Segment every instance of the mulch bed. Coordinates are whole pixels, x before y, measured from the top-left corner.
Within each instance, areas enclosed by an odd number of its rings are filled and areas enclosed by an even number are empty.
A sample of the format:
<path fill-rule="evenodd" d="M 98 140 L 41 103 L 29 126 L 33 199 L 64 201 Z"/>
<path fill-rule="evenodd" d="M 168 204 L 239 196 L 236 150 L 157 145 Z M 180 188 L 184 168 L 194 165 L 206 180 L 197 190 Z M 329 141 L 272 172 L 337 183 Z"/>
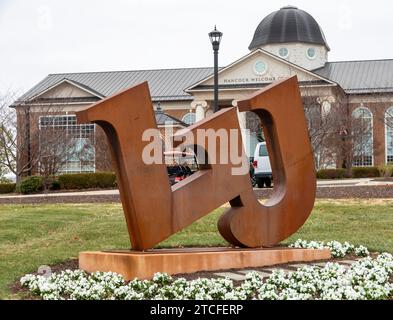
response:
<path fill-rule="evenodd" d="M 121 201 L 119 195 L 71 195 L 69 196 L 47 196 L 33 197 L 1 198 L 0 196 L 0 204 L 45 204 L 68 203 L 117 203 Z"/>
<path fill-rule="evenodd" d="M 378 198 L 393 198 L 393 185 L 379 185 L 375 186 L 348 186 L 336 187 L 318 187 L 316 197 L 319 199 L 348 199 L 359 198 L 363 199 Z M 259 198 L 268 198 L 271 196 L 273 189 L 259 189 L 254 191 Z"/>
<path fill-rule="evenodd" d="M 393 182 L 393 177 L 378 177 L 380 178 L 376 178 L 371 181 L 382 182 Z"/>
<path fill-rule="evenodd" d="M 355 260 L 360 258 L 354 255 L 348 255 L 343 258 L 334 258 L 326 260 L 318 260 L 310 262 L 306 262 L 302 261 L 292 262 L 284 264 L 275 265 L 260 267 L 253 267 L 241 269 L 230 269 L 211 271 L 205 271 L 188 274 L 178 274 L 173 276 L 173 278 L 178 278 L 182 277 L 188 280 L 194 280 L 200 278 L 218 278 L 214 273 L 226 272 L 232 272 L 237 273 L 243 270 L 250 270 L 266 272 L 266 269 L 271 268 L 284 269 L 288 269 L 296 272 L 296 268 L 295 268 L 290 265 L 301 264 L 311 264 L 323 262 L 323 263 L 332 262 L 338 262 L 344 260 Z M 233 281 L 234 285 L 238 285 L 243 281 Z M 369 255 L 372 257 L 376 257 L 378 255 L 373 253 Z"/>
<path fill-rule="evenodd" d="M 75 270 L 79 268 L 78 261 L 78 259 L 70 259 L 59 264 L 53 265 L 50 266 L 52 274 L 53 273 L 57 273 L 66 270 Z M 38 297 L 30 293 L 27 289 L 22 287 L 19 280 L 15 282 L 10 286 L 10 288 L 12 293 L 15 294 L 19 294 L 23 299 L 34 300 L 40 300 L 40 297 Z M 40 273 L 36 272 L 35 272 L 31 274 L 33 274 L 37 275 Z"/>

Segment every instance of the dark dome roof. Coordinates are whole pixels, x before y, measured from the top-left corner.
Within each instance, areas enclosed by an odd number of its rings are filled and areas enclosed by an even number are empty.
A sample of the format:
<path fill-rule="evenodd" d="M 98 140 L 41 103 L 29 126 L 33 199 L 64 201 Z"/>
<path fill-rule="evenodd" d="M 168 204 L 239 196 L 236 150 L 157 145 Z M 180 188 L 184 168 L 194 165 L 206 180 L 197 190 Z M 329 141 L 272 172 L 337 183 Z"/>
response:
<path fill-rule="evenodd" d="M 325 45 L 329 51 L 330 50 L 322 30 L 314 18 L 308 13 L 293 6 L 287 6 L 270 14 L 263 19 L 256 29 L 253 39 L 249 47 L 250 51 L 263 45 L 277 43 L 300 42 Z"/>

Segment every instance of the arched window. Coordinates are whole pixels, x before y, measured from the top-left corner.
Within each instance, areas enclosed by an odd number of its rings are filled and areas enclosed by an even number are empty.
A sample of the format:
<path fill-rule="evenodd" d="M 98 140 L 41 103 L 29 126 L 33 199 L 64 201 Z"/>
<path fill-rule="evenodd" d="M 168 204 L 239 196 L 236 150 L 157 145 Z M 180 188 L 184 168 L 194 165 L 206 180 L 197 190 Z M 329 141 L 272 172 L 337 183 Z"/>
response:
<path fill-rule="evenodd" d="M 352 126 L 353 148 L 353 166 L 373 166 L 373 116 L 371 112 L 368 108 L 364 107 L 357 107 L 352 113 Z"/>
<path fill-rule="evenodd" d="M 392 107 L 388 108 L 385 114 L 385 131 L 386 151 L 386 163 L 388 163 L 393 164 L 393 105 Z"/>
<path fill-rule="evenodd" d="M 189 113 L 188 113 L 183 116 L 182 121 L 187 124 L 190 125 L 194 124 L 196 121 L 196 117 L 195 113 L 191 113 L 193 112 Z"/>

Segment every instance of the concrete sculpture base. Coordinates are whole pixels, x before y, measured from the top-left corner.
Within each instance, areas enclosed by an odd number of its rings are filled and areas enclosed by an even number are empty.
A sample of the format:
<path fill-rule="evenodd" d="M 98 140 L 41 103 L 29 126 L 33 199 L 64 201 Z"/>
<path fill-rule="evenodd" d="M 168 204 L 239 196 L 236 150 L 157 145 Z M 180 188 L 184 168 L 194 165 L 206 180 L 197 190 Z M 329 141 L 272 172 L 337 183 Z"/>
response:
<path fill-rule="evenodd" d="M 150 279 L 157 272 L 164 272 L 170 274 L 192 273 L 200 271 L 207 271 L 269 266 L 279 264 L 298 262 L 305 262 L 329 259 L 331 258 L 331 252 L 327 249 L 299 249 L 285 248 L 251 249 L 215 248 L 189 248 L 185 249 L 153 249 L 142 252 L 134 251 L 113 251 L 91 252 L 81 252 L 79 255 L 79 268 L 89 272 L 94 272 L 98 271 L 107 272 L 111 271 L 123 275 L 126 280 L 131 280 L 135 278 L 144 279 Z"/>

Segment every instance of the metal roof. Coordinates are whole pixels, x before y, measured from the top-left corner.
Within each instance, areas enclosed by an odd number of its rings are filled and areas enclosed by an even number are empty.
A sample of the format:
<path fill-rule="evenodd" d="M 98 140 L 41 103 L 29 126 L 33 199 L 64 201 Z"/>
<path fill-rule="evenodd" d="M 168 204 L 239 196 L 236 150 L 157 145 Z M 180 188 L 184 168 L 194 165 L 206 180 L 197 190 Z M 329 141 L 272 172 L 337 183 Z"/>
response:
<path fill-rule="evenodd" d="M 321 28 L 314 18 L 308 13 L 293 6 L 287 6 L 270 14 L 263 19 L 257 27 L 252 41 L 248 49 L 252 50 L 266 44 L 299 42 L 325 45 L 328 50 L 330 50 L 322 30 Z"/>
<path fill-rule="evenodd" d="M 153 102 L 154 101 L 192 100 L 192 96 L 182 91 L 187 87 L 195 83 L 213 73 L 213 68 L 184 68 L 180 69 L 143 70 L 131 71 L 96 72 L 80 73 L 73 73 L 51 74 L 49 75 L 17 100 L 24 101 L 31 99 L 42 92 L 66 79 L 84 86 L 105 97 L 109 96 L 126 88 L 148 80 L 148 82 Z"/>
<path fill-rule="evenodd" d="M 187 127 L 188 125 L 182 121 L 165 113 L 161 110 L 155 110 L 155 116 L 157 125 L 178 125 L 183 127 Z"/>
<path fill-rule="evenodd" d="M 393 59 L 387 60 L 375 60 L 353 61 L 331 62 L 327 62 L 324 67 L 312 71 L 319 75 L 327 78 L 338 83 L 343 88 L 345 92 L 350 94 L 365 93 L 393 92 Z"/>
<path fill-rule="evenodd" d="M 59 83 L 64 80 L 68 80 L 102 96 L 106 97 L 126 88 L 144 81 L 148 81 L 153 101 L 184 101 L 191 100 L 194 98 L 183 90 L 187 88 L 211 75 L 214 68 L 184 68 L 182 69 L 144 70 L 132 71 L 97 72 L 83 73 L 73 73 L 51 74 L 18 99 L 16 103 L 29 100 Z M 327 62 L 324 67 L 311 71 L 312 72 L 337 83 L 349 94 L 384 92 L 393 92 L 393 59 L 386 60 L 347 61 L 339 62 Z"/>

